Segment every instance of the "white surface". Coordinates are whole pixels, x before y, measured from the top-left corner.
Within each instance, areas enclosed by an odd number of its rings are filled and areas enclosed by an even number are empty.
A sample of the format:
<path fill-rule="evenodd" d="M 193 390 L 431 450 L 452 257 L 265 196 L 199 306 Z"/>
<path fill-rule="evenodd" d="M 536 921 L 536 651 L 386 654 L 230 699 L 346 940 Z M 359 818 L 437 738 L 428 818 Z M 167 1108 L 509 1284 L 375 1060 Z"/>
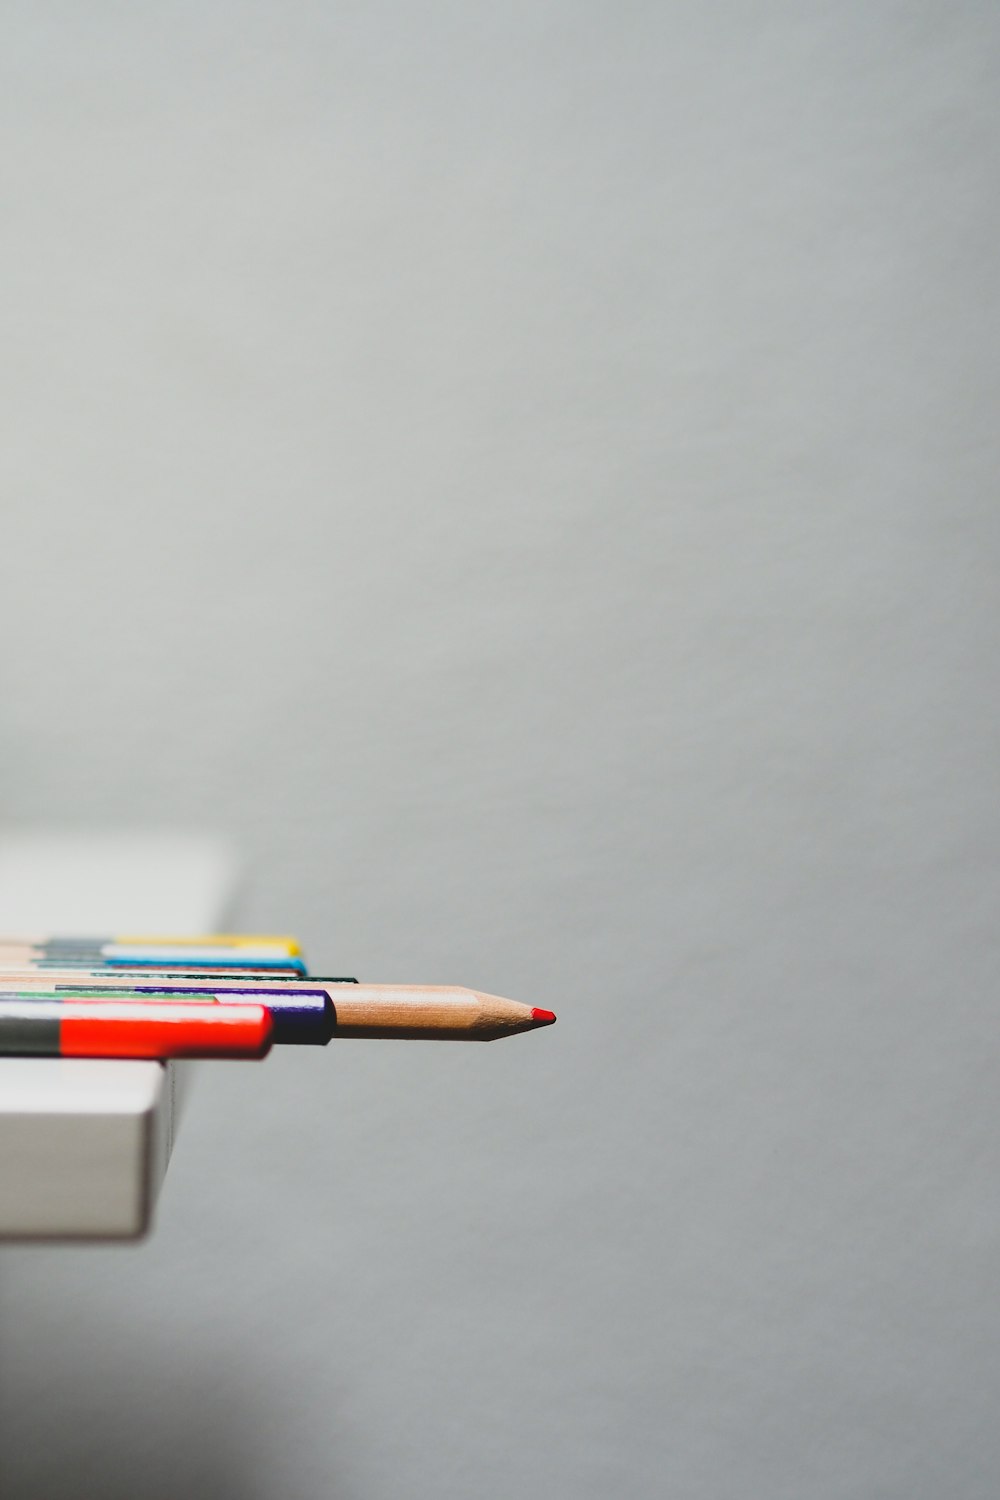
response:
<path fill-rule="evenodd" d="M 1000 6 L 987 0 L 797 0 L 335 4 L 285 0 L 139 5 L 8 0 L 0 52 L 2 526 L 0 804 L 18 818 L 167 819 L 231 833 L 253 873 L 238 925 L 295 930 L 315 971 L 470 984 L 554 1008 L 557 1027 L 483 1048 L 368 1044 L 277 1050 L 262 1067 L 205 1064 L 164 1189 L 157 1232 L 141 1250 L 8 1250 L 2 1260 L 0 1462 L 15 1500 L 676 1500 L 995 1500 L 1000 1493 Z"/>
<path fill-rule="evenodd" d="M 146 1232 L 177 1128 L 177 1082 L 188 1070 L 153 1062 L 64 1059 L 0 1058 L 0 1238 L 131 1238 Z M 144 929 L 182 934 L 210 931 L 220 920 L 233 887 L 233 862 L 225 849 L 212 840 L 159 835 L 62 835 L 50 832 L 0 837 L 0 931 L 5 935 L 111 934 Z"/>
<path fill-rule="evenodd" d="M 132 1238 L 146 1231 L 172 1143 L 173 1112 L 168 1069 L 157 1063 L 0 1058 L 0 1238 Z"/>
<path fill-rule="evenodd" d="M 232 894 L 236 868 L 230 851 L 218 840 L 192 835 L 93 832 L 72 834 L 50 830 L 17 833 L 0 831 L 0 933 L 8 937 L 152 934 L 196 935 L 210 930 Z"/>
<path fill-rule="evenodd" d="M 104 1114 L 134 1114 L 150 1107 L 159 1090 L 150 1087 L 150 1076 L 160 1070 L 142 1061 L 0 1058 L 0 1106 L 4 1111 L 26 1116 L 38 1113 L 75 1115 L 93 1108 L 95 1094 L 105 1098 Z"/>

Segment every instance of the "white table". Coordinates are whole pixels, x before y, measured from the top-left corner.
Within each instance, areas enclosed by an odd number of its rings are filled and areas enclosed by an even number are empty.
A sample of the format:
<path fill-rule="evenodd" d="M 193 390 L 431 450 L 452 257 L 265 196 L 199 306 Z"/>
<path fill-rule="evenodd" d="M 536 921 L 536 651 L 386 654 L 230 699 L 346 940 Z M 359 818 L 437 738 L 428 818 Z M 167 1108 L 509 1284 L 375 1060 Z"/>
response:
<path fill-rule="evenodd" d="M 0 1058 L 0 1238 L 135 1238 L 147 1231 L 177 1127 L 180 1098 L 191 1068 L 152 1062 L 65 1059 Z M 0 933 L 8 936 L 143 931 L 184 934 L 211 931 L 223 924 L 235 884 L 235 865 L 228 851 L 213 839 L 164 834 L 72 835 L 43 833 L 0 836 Z"/>

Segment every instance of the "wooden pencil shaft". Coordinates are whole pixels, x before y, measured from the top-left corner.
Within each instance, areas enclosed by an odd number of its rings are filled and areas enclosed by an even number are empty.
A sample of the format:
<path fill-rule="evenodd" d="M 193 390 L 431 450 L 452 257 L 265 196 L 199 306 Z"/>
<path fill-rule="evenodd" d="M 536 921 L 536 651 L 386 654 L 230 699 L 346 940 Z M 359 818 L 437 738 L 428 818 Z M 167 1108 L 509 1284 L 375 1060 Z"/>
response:
<path fill-rule="evenodd" d="M 429 1038 L 445 1040 L 493 1040 L 533 1026 L 532 1009 L 516 1002 L 457 987 L 385 986 L 359 984 L 330 987 L 329 992 L 335 1011 L 334 1038 L 370 1037 L 410 1039 Z"/>

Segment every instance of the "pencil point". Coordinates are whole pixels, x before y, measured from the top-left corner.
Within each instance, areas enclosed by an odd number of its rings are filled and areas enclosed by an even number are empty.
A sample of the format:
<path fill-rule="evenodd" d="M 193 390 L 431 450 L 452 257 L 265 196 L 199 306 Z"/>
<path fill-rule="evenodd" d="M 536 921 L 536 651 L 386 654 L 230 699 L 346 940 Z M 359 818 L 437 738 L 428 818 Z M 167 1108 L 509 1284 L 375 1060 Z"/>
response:
<path fill-rule="evenodd" d="M 550 1025 L 556 1022 L 556 1017 L 554 1013 L 549 1010 L 540 1008 L 532 1008 L 532 1020 L 536 1026 Z"/>

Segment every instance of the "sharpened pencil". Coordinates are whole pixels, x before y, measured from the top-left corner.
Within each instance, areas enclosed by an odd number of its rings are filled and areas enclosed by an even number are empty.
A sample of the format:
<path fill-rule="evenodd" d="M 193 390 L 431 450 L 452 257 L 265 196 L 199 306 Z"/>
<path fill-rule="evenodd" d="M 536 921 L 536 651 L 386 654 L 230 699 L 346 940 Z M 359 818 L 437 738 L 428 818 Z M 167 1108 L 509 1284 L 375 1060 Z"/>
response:
<path fill-rule="evenodd" d="M 334 1005 L 334 1038 L 364 1038 L 489 1041 L 552 1024 L 557 1019 L 551 1011 L 466 988 L 445 986 L 359 985 L 333 985 L 326 989 Z"/>
<path fill-rule="evenodd" d="M 556 1018 L 551 1011 L 461 987 L 436 986 L 366 985 L 343 979 L 313 978 L 285 981 L 279 986 L 251 982 L 242 976 L 228 985 L 200 977 L 181 984 L 176 978 L 149 984 L 131 981 L 126 988 L 145 995 L 207 992 L 221 999 L 248 1001 L 259 998 L 274 1014 L 278 1040 L 290 1040 L 321 1045 L 330 1040 L 354 1038 L 488 1041 L 553 1024 Z M 84 987 L 71 977 L 51 987 L 58 992 L 92 993 L 99 989 L 122 990 L 122 980 L 116 975 L 90 978 Z M 35 987 L 18 980 L 18 989 Z"/>
<path fill-rule="evenodd" d="M 458 1040 L 491 1040 L 552 1024 L 556 1019 L 551 1011 L 460 987 L 430 986 L 361 985 L 346 979 L 311 978 L 285 981 L 279 986 L 241 980 L 226 984 L 200 977 L 183 982 L 170 977 L 124 985 L 118 976 L 92 976 L 85 985 L 71 977 L 51 986 L 55 993 L 93 994 L 104 990 L 148 996 L 208 993 L 230 1003 L 257 999 L 271 1010 L 275 1020 L 275 1041 L 323 1044 L 332 1039 L 361 1038 L 388 1038 Z M 26 981 L 18 980 L 18 989 L 34 989 L 36 975 Z"/>

